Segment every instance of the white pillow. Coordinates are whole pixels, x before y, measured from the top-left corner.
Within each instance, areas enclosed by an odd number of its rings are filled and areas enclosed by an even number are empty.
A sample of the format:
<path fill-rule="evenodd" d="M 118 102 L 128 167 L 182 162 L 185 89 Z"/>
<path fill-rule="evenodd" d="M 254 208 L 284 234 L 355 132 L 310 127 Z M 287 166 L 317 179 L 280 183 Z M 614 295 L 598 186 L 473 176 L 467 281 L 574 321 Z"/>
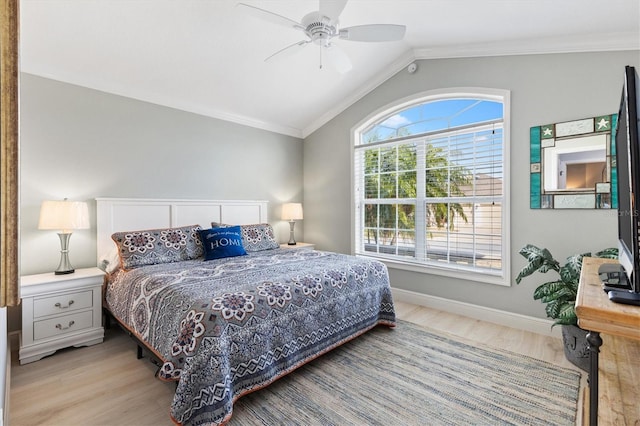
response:
<path fill-rule="evenodd" d="M 120 260 L 117 247 L 114 243 L 108 252 L 104 253 L 100 258 L 98 265 L 98 267 L 107 273 L 110 274 L 114 272 L 120 268 Z"/>

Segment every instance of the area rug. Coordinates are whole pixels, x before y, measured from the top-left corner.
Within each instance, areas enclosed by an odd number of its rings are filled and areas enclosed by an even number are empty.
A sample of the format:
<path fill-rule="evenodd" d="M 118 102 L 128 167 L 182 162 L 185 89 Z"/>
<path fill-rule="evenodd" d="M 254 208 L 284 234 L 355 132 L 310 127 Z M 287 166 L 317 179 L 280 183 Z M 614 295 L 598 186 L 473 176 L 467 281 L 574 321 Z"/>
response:
<path fill-rule="evenodd" d="M 229 426 L 268 425 L 507 425 L 575 425 L 581 373 L 529 357 L 509 352 L 473 346 L 400 320 L 396 328 L 378 327 L 309 363 L 265 388 L 242 397 L 235 404 Z"/>

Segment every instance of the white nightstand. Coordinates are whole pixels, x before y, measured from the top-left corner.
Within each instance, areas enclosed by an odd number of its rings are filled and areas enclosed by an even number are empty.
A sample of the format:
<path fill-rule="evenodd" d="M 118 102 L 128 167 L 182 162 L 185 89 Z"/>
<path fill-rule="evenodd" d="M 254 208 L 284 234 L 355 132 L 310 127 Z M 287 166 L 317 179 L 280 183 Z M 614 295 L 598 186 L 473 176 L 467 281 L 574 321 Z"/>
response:
<path fill-rule="evenodd" d="M 56 275 L 48 273 L 21 277 L 20 287 L 22 302 L 22 333 L 19 354 L 20 364 L 36 361 L 60 349 L 71 346 L 88 346 L 103 342 L 104 330 L 102 326 L 102 286 L 105 272 L 97 268 L 77 269 L 73 274 Z"/>
<path fill-rule="evenodd" d="M 314 249 L 315 248 L 315 244 L 311 243 L 299 242 L 298 241 L 296 245 L 288 245 L 287 243 L 281 244 L 280 243 L 280 248 L 295 249 L 306 248 L 310 249 Z"/>

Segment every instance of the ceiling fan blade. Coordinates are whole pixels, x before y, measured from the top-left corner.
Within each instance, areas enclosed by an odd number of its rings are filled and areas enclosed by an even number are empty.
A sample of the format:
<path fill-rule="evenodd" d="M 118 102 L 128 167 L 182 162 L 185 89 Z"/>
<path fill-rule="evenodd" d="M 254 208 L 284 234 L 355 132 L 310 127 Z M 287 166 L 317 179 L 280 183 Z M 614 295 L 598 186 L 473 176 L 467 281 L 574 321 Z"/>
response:
<path fill-rule="evenodd" d="M 402 25 L 388 24 L 370 24 L 344 28 L 339 30 L 339 38 L 342 39 L 354 41 L 373 42 L 396 41 L 403 39 L 406 31 L 406 26 Z"/>
<path fill-rule="evenodd" d="M 352 67 L 351 61 L 346 54 L 341 48 L 334 44 L 329 44 L 325 49 L 327 58 L 328 58 L 332 65 L 339 73 L 343 74 L 349 71 Z"/>
<path fill-rule="evenodd" d="M 238 3 L 237 6 L 241 7 L 251 15 L 256 17 L 276 24 L 299 29 L 304 30 L 304 27 L 299 23 L 281 15 L 250 5 L 242 3 Z"/>
<path fill-rule="evenodd" d="M 336 23 L 339 17 L 346 5 L 347 0 L 319 0 L 319 13 L 330 18 L 331 23 Z"/>
<path fill-rule="evenodd" d="M 269 62 L 273 60 L 273 58 L 277 56 L 279 60 L 280 59 L 289 56 L 298 51 L 302 49 L 306 44 L 310 43 L 310 40 L 304 40 L 300 41 L 285 47 L 285 48 L 281 49 L 268 57 L 263 61 Z"/>

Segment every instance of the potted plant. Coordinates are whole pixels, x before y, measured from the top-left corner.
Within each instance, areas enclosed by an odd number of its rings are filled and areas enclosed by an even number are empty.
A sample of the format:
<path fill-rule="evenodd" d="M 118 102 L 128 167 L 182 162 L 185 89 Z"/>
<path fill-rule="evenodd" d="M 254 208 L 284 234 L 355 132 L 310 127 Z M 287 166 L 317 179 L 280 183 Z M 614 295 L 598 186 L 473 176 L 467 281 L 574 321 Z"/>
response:
<path fill-rule="evenodd" d="M 575 305 L 583 257 L 593 257 L 618 259 L 618 248 L 609 248 L 593 254 L 589 253 L 578 254 L 568 257 L 565 265 L 560 265 L 546 248 L 539 248 L 529 243 L 518 252 L 529 261 L 522 269 L 516 278 L 516 283 L 519 284 L 521 280 L 537 271 L 544 273 L 552 270 L 558 274 L 558 278 L 540 285 L 534 290 L 533 298 L 546 304 L 545 308 L 547 316 L 555 320 L 552 326 L 561 325 L 564 344 L 565 355 L 569 361 L 583 370 L 588 371 L 589 365 L 589 352 L 586 337 L 587 331 L 578 327 L 575 311 Z"/>

